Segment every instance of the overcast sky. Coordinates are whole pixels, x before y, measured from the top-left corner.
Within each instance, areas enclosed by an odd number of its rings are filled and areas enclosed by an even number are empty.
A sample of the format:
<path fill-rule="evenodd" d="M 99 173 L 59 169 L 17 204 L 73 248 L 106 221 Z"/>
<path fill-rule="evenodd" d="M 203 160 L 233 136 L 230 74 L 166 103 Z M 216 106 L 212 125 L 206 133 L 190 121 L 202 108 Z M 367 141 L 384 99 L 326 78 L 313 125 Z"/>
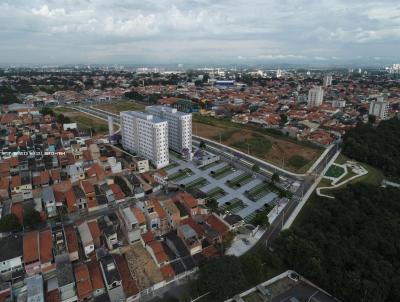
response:
<path fill-rule="evenodd" d="M 117 0 L 0 0 L 0 63 L 6 64 L 19 63 L 171 63 L 208 63 L 287 62 L 340 62 L 358 60 L 380 62 L 400 61 L 400 0 L 394 0 L 220 0 Z"/>

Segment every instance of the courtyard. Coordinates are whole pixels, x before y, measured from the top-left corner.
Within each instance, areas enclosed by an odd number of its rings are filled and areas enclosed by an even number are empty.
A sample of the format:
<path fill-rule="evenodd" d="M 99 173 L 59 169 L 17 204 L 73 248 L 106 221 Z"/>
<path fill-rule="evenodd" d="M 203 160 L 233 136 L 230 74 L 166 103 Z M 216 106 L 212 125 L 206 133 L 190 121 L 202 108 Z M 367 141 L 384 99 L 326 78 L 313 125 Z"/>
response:
<path fill-rule="evenodd" d="M 207 199 L 215 199 L 218 203 L 220 211 L 228 212 L 239 215 L 243 218 L 249 217 L 266 204 L 270 203 L 277 198 L 277 194 L 268 189 L 267 184 L 262 180 L 246 171 L 237 168 L 222 160 L 207 165 L 200 168 L 193 162 L 187 162 L 181 159 L 176 154 L 170 154 L 170 164 L 166 169 L 170 181 L 183 186 L 187 189 L 197 189 L 204 193 Z"/>

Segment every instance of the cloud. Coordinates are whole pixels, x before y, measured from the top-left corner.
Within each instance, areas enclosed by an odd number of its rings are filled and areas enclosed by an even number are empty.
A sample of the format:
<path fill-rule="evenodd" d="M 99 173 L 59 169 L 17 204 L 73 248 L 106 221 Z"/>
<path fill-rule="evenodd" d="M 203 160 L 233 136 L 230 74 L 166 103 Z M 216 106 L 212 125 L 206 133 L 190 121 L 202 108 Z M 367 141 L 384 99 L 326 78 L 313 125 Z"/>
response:
<path fill-rule="evenodd" d="M 174 60 L 185 60 L 189 62 L 207 62 L 248 61 L 273 62 L 289 60 L 302 62 L 306 60 L 323 61 L 337 61 L 354 59 L 358 56 L 365 58 L 381 57 L 383 62 L 385 58 L 400 59 L 394 45 L 400 43 L 400 6 L 396 0 L 321 0 L 219 0 L 144 0 L 140 1 L 118 0 L 47 0 L 3 0 L 0 4 L 0 63 L 33 62 L 45 63 L 49 60 L 62 63 L 94 61 L 115 62 L 170 62 Z"/>

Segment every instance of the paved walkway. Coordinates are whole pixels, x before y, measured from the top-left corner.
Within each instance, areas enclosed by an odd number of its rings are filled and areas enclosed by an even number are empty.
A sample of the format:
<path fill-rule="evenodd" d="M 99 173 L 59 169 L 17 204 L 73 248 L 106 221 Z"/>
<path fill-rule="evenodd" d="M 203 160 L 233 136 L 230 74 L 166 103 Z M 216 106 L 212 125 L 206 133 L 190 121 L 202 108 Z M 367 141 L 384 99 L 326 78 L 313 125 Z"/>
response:
<path fill-rule="evenodd" d="M 316 190 L 317 195 L 323 197 L 334 199 L 334 197 L 326 194 L 321 193 L 321 190 L 331 190 L 339 187 L 353 180 L 362 176 L 366 175 L 368 172 L 363 166 L 357 163 L 352 161 L 349 161 L 345 163 L 346 169 L 346 173 L 338 179 L 342 179 L 348 173 L 348 169 L 351 169 L 354 174 L 355 172 L 355 175 L 339 183 L 338 184 L 335 180 L 331 183 L 333 184 L 332 186 L 324 187 L 318 187 Z"/>

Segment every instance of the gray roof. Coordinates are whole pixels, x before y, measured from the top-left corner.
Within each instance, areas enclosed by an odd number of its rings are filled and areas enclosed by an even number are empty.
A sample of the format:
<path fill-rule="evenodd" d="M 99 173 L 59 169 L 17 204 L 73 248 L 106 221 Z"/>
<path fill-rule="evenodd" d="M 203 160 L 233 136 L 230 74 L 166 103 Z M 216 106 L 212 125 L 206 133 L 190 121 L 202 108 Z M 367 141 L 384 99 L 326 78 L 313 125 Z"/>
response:
<path fill-rule="evenodd" d="M 42 189 L 42 198 L 44 202 L 53 200 L 53 201 L 55 200 L 54 193 L 52 187 L 46 187 Z"/>
<path fill-rule="evenodd" d="M 68 261 L 64 261 L 56 264 L 57 270 L 57 278 L 59 287 L 67 286 L 67 285 L 75 283 L 74 278 L 72 267 L 71 263 Z"/>
<path fill-rule="evenodd" d="M 23 241 L 21 236 L 9 236 L 0 240 L 0 262 L 22 256 L 23 246 Z"/>

